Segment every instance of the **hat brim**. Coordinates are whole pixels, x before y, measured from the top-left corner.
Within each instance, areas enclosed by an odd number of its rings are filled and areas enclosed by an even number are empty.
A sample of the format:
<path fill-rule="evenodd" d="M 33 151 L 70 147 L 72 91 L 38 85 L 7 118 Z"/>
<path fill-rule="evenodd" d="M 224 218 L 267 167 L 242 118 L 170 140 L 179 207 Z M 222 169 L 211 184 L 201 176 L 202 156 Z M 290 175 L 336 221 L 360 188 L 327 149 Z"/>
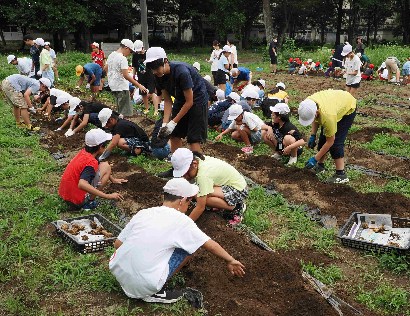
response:
<path fill-rule="evenodd" d="M 174 169 L 173 174 L 174 177 L 177 178 L 183 177 L 188 171 L 192 163 L 192 160 L 188 165 L 183 166 L 183 168 L 178 169 Z"/>
<path fill-rule="evenodd" d="M 239 113 L 241 114 L 235 115 L 229 115 L 228 118 L 229 121 L 234 120 L 242 114 L 244 112 Z"/>
<path fill-rule="evenodd" d="M 299 117 L 299 123 L 303 126 L 308 126 L 312 124 L 315 118 L 314 116 L 311 120 L 303 120 L 303 119 Z"/>
<path fill-rule="evenodd" d="M 148 58 L 150 59 L 146 59 L 144 62 L 145 65 L 149 63 L 153 62 L 160 59 L 164 59 L 162 58 Z"/>
<path fill-rule="evenodd" d="M 79 76 L 83 73 L 81 72 L 76 72 L 76 75 Z"/>

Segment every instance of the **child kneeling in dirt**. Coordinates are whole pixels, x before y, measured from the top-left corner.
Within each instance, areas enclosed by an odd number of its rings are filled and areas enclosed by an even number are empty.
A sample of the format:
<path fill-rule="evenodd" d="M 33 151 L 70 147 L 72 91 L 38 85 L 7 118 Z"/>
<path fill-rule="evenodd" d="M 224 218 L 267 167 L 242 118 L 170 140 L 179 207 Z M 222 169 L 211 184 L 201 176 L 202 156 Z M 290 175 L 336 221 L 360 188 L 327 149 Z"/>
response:
<path fill-rule="evenodd" d="M 120 118 L 120 114 L 108 108 L 104 108 L 98 113 L 98 118 L 103 128 L 110 128 L 113 136 L 111 143 L 100 157 L 99 160 L 101 161 L 109 157 L 112 151 L 116 146 L 124 150 L 131 152 L 132 155 L 138 155 L 144 152 L 150 152 L 151 150 L 148 136 L 143 129 L 136 124 L 128 120 Z"/>
<path fill-rule="evenodd" d="M 85 149 L 82 149 L 71 161 L 68 165 L 61 179 L 59 190 L 59 194 L 70 207 L 74 211 L 81 209 L 92 209 L 98 207 L 98 202 L 94 200 L 96 196 L 108 199 L 123 200 L 123 196 L 118 193 L 108 194 L 101 192 L 109 178 L 112 183 L 120 184 L 129 180 L 112 178 L 110 165 L 106 162 L 99 163 L 95 156 L 103 154 L 108 143 L 113 137 L 99 128 L 88 131 L 85 137 Z"/>
<path fill-rule="evenodd" d="M 229 109 L 229 115 L 228 120 L 232 120 L 232 121 L 228 128 L 216 137 L 214 138 L 218 141 L 222 139 L 222 136 L 231 132 L 232 132 L 232 137 L 236 142 L 245 142 L 245 147 L 241 149 L 244 153 L 253 154 L 253 145 L 262 142 L 261 129 L 265 124 L 257 115 L 249 112 L 244 111 L 241 105 L 237 104 L 233 104 Z"/>
<path fill-rule="evenodd" d="M 344 144 L 349 130 L 354 120 L 356 113 L 356 100 L 349 92 L 329 89 L 318 92 L 310 96 L 305 100 L 300 103 L 298 112 L 299 114 L 299 121 L 302 126 L 307 126 L 312 124 L 312 133 L 308 145 L 309 149 L 315 147 L 316 134 L 320 125 L 322 127 L 318 144 L 318 153 L 313 157 L 309 159 L 305 166 L 307 169 L 311 169 L 316 175 L 325 171 L 325 167 L 324 163 L 327 154 L 329 151 L 336 164 L 336 173 L 331 177 L 326 180 L 326 183 L 344 183 L 349 181 L 348 177 L 344 169 Z"/>
<path fill-rule="evenodd" d="M 110 270 L 120 284 L 123 290 L 128 297 L 141 299 L 146 302 L 153 303 L 174 303 L 183 297 L 183 292 L 175 290 L 166 290 L 164 285 L 168 279 L 180 271 L 183 266 L 189 262 L 195 252 L 201 247 L 227 262 L 228 269 L 232 275 L 243 277 L 245 273 L 245 266 L 231 256 L 217 243 L 199 229 L 192 219 L 185 215 L 191 200 L 199 191 L 198 186 L 191 184 L 186 180 L 179 178 L 168 181 L 164 188 L 164 202 L 161 206 L 140 210 L 131 220 L 117 238 L 114 245 L 116 249 L 110 260 L 109 265 Z"/>
<path fill-rule="evenodd" d="M 279 103 L 269 109 L 272 111 L 272 122 L 262 126 L 262 132 L 261 136 L 264 141 L 271 149 L 275 151 L 274 155 L 272 157 L 279 160 L 283 155 L 287 156 L 290 155 L 288 166 L 297 162 L 297 157 L 301 155 L 303 150 L 302 147 L 305 143 L 301 134 L 296 127 L 289 120 L 289 116 L 290 110 L 287 104 L 283 103 Z"/>
<path fill-rule="evenodd" d="M 200 190 L 196 198 L 196 205 L 189 216 L 194 220 L 198 219 L 205 209 L 206 206 L 220 210 L 225 210 L 222 215 L 224 218 L 228 219 L 231 225 L 235 225 L 241 222 L 243 214 L 246 210 L 246 206 L 244 202 L 248 195 L 248 190 L 246 182 L 243 176 L 233 167 L 224 161 L 213 157 L 205 156 L 197 152 L 191 152 L 189 149 L 181 148 L 173 153 L 171 160 L 173 167 L 173 177 L 182 177 L 189 181 L 194 179 Z"/>

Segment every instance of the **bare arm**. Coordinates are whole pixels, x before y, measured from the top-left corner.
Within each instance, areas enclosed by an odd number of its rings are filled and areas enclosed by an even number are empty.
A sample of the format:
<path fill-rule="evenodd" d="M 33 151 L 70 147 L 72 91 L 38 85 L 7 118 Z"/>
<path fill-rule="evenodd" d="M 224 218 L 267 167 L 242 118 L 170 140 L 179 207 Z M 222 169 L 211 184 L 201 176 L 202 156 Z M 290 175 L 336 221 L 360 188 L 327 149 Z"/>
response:
<path fill-rule="evenodd" d="M 65 121 L 60 127 L 62 129 L 66 127 L 66 126 L 70 124 L 70 123 L 74 117 L 73 115 L 68 115 L 67 119 Z"/>
<path fill-rule="evenodd" d="M 84 75 L 82 78 L 81 76 L 77 85 L 79 88 L 81 86 L 84 80 Z"/>
<path fill-rule="evenodd" d="M 316 135 L 318 130 L 319 125 L 318 124 L 316 121 L 313 121 L 312 126 L 312 130 L 311 134 L 314 135 Z"/>
<path fill-rule="evenodd" d="M 194 208 L 189 216 L 193 221 L 196 221 L 198 219 L 205 209 L 207 197 L 206 195 L 196 199 L 197 203 L 196 207 Z"/>
<path fill-rule="evenodd" d="M 180 121 L 193 105 L 193 92 L 192 87 L 191 89 L 185 90 L 184 93 L 185 99 L 185 103 L 179 112 L 173 120 L 177 125 L 179 121 Z"/>
<path fill-rule="evenodd" d="M 122 69 L 122 73 L 125 79 L 130 82 L 135 86 L 139 88 L 142 91 L 147 91 L 147 89 L 137 81 L 130 76 L 128 72 L 128 69 Z"/>
<path fill-rule="evenodd" d="M 120 139 L 120 134 L 115 134 L 117 135 L 114 135 L 109 145 L 106 149 L 106 150 L 111 151 L 116 147 Z"/>
<path fill-rule="evenodd" d="M 76 133 L 79 131 L 81 131 L 88 123 L 89 118 L 89 114 L 84 114 L 83 119 L 80 125 L 76 127 L 73 131 Z M 71 128 L 73 128 L 75 124 L 75 123 L 71 125 Z M 76 114 L 77 120 L 78 118 L 78 114 Z"/>
<path fill-rule="evenodd" d="M 171 97 L 166 90 L 162 90 L 162 95 L 164 98 L 164 116 L 163 123 L 167 124 L 170 120 L 172 109 L 172 101 Z"/>
<path fill-rule="evenodd" d="M 114 245 L 115 248 L 117 249 L 122 246 L 123 242 L 118 239 L 116 239 Z"/>
<path fill-rule="evenodd" d="M 51 65 L 49 64 L 45 64 L 43 68 L 43 69 L 40 70 L 44 71 Z"/>
<path fill-rule="evenodd" d="M 80 179 L 78 184 L 78 188 L 87 192 L 93 195 L 99 196 L 103 198 L 109 199 L 113 199 L 118 200 L 118 199 L 123 200 L 123 199 L 122 195 L 118 194 L 119 193 L 106 194 L 89 184 L 86 180 L 82 179 Z"/>
<path fill-rule="evenodd" d="M 319 161 L 320 159 L 321 158 L 327 153 L 334 143 L 335 139 L 335 135 L 326 138 L 326 142 L 321 149 L 315 156 L 315 159 Z"/>
<path fill-rule="evenodd" d="M 24 98 L 29 108 L 33 107 L 32 106 L 30 98 L 30 96 L 32 93 L 30 89 L 27 89 L 24 94 Z"/>
<path fill-rule="evenodd" d="M 217 140 L 223 139 L 222 138 L 222 136 L 231 132 L 233 130 L 229 128 L 228 128 L 214 138 Z"/>

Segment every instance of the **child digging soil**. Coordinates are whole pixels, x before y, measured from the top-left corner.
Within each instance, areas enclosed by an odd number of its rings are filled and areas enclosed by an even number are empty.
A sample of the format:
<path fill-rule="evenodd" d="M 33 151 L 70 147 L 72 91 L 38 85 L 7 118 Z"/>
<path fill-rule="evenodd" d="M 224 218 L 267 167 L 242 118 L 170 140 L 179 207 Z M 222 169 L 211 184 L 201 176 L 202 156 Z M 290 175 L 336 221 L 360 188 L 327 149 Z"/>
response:
<path fill-rule="evenodd" d="M 116 249 L 109 262 L 110 271 L 117 279 L 125 293 L 128 297 L 141 299 L 146 302 L 155 303 L 174 303 L 183 297 L 183 291 L 172 291 L 166 290 L 165 281 L 180 271 L 180 269 L 190 261 L 193 255 L 201 246 L 226 262 L 228 269 L 233 276 L 243 277 L 245 273 L 245 266 L 227 253 L 218 243 L 214 241 L 199 229 L 192 219 L 185 215 L 191 200 L 199 191 L 198 186 L 191 184 L 185 179 L 180 178 L 168 181 L 164 188 L 164 201 L 162 206 L 141 210 L 130 221 L 118 237 L 114 244 Z"/>

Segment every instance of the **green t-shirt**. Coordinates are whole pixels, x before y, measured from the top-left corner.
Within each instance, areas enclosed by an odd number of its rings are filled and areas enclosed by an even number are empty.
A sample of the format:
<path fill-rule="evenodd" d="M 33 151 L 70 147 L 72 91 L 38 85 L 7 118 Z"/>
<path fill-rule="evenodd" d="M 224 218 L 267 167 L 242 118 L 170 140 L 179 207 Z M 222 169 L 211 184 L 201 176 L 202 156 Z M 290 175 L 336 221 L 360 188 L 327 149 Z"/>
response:
<path fill-rule="evenodd" d="M 49 67 L 52 67 L 52 59 L 48 50 L 47 49 L 43 49 L 40 54 L 40 69 L 44 69 L 42 68 L 47 64 L 49 64 Z"/>
<path fill-rule="evenodd" d="M 370 58 L 366 55 L 362 55 L 361 58 L 360 58 L 363 63 L 368 62 L 366 63 L 370 63 Z"/>
<path fill-rule="evenodd" d="M 200 190 L 197 196 L 199 197 L 207 195 L 214 192 L 214 186 L 220 187 L 224 185 L 229 185 L 240 191 L 244 190 L 246 187 L 246 182 L 242 175 L 232 166 L 226 162 L 219 159 L 213 157 L 205 156 L 205 160 L 199 160 L 198 169 L 197 175 L 195 179 L 198 186 L 199 186 Z"/>

